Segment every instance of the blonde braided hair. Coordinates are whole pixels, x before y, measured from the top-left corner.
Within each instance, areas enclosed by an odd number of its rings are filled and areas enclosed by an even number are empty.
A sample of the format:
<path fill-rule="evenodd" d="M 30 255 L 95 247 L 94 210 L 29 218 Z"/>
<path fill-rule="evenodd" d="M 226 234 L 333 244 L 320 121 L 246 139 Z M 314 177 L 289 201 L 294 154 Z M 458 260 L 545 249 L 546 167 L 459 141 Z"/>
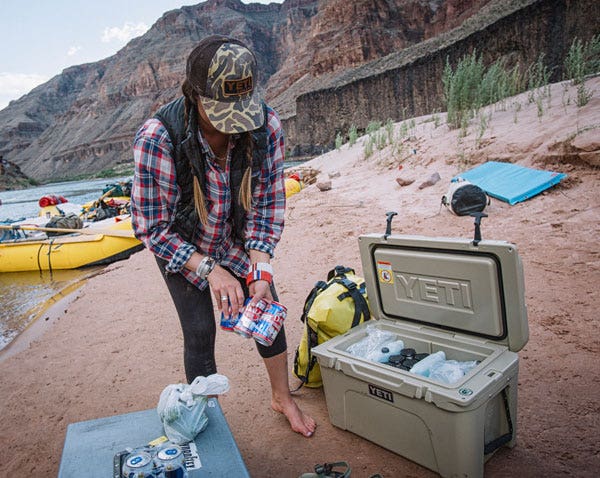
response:
<path fill-rule="evenodd" d="M 250 211 L 252 202 L 251 173 L 253 147 L 252 134 L 245 132 L 242 139 L 245 144 L 245 149 L 247 166 L 244 172 L 239 193 L 239 201 L 246 212 Z M 208 222 L 208 212 L 206 208 L 206 201 L 197 175 L 193 174 L 194 205 L 200 221 L 203 226 L 207 226 Z M 192 108 L 197 108 L 198 100 L 198 95 L 190 83 L 186 78 L 182 85 L 182 91 L 185 98 L 184 103 L 185 107 L 184 118 L 185 129 L 187 130 L 189 121 L 190 112 Z"/>

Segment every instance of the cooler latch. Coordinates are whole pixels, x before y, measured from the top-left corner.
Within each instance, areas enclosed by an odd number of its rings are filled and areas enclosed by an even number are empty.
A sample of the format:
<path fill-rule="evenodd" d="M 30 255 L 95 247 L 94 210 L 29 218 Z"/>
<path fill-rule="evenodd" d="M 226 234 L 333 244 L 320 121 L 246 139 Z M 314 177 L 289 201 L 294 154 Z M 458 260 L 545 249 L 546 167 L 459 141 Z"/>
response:
<path fill-rule="evenodd" d="M 393 217 L 397 215 L 399 213 L 392 211 L 386 213 L 386 218 L 387 216 L 386 223 L 386 230 L 384 235 L 383 238 L 385 241 L 391 235 L 391 231 L 392 221 Z"/>
<path fill-rule="evenodd" d="M 481 219 L 484 217 L 488 217 L 488 215 L 482 212 L 474 212 L 470 214 L 470 215 L 475 218 L 474 223 L 475 228 L 474 233 L 474 239 L 471 243 L 475 246 L 478 246 L 479 242 L 482 240 L 480 224 L 481 224 Z"/>

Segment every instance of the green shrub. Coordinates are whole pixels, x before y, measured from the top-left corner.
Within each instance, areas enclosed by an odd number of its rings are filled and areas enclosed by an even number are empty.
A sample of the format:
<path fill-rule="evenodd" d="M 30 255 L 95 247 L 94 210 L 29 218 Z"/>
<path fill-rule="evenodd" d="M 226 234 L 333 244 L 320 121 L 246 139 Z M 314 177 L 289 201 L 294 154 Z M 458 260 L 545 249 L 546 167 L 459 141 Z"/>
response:
<path fill-rule="evenodd" d="M 339 131 L 336 136 L 335 142 L 335 146 L 336 150 L 340 150 L 341 147 L 343 143 L 343 139 L 341 134 Z"/>
<path fill-rule="evenodd" d="M 458 128 L 464 123 L 464 119 L 468 120 L 473 117 L 473 111 L 481 106 L 480 102 L 481 94 L 479 90 L 482 82 L 484 72 L 484 68 L 482 59 L 477 57 L 477 53 L 473 52 L 470 56 L 465 56 L 458 64 L 455 70 L 452 69 L 448 62 L 444 70 L 442 79 L 444 87 L 444 92 L 447 105 L 447 121 L 450 126 L 454 128 Z"/>
<path fill-rule="evenodd" d="M 454 69 L 447 60 L 442 76 L 443 89 L 447 112 L 447 124 L 452 128 L 459 128 L 463 130 L 462 134 L 466 134 L 468 123 L 482 106 L 500 102 L 506 98 L 517 94 L 528 88 L 535 90 L 543 87 L 542 98 L 550 94 L 547 88 L 550 72 L 544 62 L 544 55 L 540 55 L 538 59 L 523 72 L 521 67 L 518 63 L 509 69 L 504 59 L 499 59 L 486 68 L 483 63 L 483 59 L 474 53 L 464 56 L 458 63 Z M 535 97 L 532 91 L 530 102 L 534 101 Z"/>
<path fill-rule="evenodd" d="M 370 121 L 367 127 L 366 132 L 369 135 L 377 131 L 381 128 L 382 125 L 380 121 Z"/>
<path fill-rule="evenodd" d="M 355 125 L 351 125 L 349 132 L 349 146 L 351 147 L 356 143 L 358 136 L 357 129 Z"/>
<path fill-rule="evenodd" d="M 364 147 L 364 154 L 365 158 L 369 158 L 373 153 L 374 149 L 373 148 L 374 142 L 374 138 L 370 135 L 365 142 Z"/>
<path fill-rule="evenodd" d="M 403 121 L 400 126 L 400 139 L 402 139 L 408 136 L 408 123 L 407 121 Z"/>
<path fill-rule="evenodd" d="M 589 101 L 593 95 L 593 94 L 590 90 L 586 88 L 585 83 L 582 83 L 577 86 L 577 99 L 576 103 L 578 107 L 582 107 L 586 105 Z"/>
<path fill-rule="evenodd" d="M 544 62 L 545 55 L 542 53 L 538 58 L 528 69 L 526 74 L 528 79 L 527 86 L 528 90 L 534 90 L 548 85 L 550 74 L 550 72 Z"/>
<path fill-rule="evenodd" d="M 575 39 L 571 45 L 564 63 L 565 79 L 571 79 L 574 85 L 583 83 L 585 76 L 600 71 L 600 35 L 595 35 L 590 41 L 584 43 L 579 39 Z"/>
<path fill-rule="evenodd" d="M 583 43 L 580 39 L 575 39 L 572 43 L 564 63 L 565 79 L 570 79 L 573 85 L 577 85 L 577 96 L 576 103 L 578 107 L 582 107 L 588 103 L 593 94 L 585 85 L 585 76 L 600 71 L 600 35 L 596 35 L 588 42 Z"/>
<path fill-rule="evenodd" d="M 387 134 L 387 141 L 389 144 L 393 144 L 394 140 L 394 124 L 392 120 L 388 119 L 385 125 L 385 129 Z"/>

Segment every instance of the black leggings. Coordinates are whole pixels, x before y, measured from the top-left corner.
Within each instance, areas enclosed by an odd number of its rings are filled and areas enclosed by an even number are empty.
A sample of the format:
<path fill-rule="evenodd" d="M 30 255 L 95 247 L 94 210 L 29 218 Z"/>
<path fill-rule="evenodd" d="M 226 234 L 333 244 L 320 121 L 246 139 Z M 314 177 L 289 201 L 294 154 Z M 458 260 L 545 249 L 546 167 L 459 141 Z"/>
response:
<path fill-rule="evenodd" d="M 182 274 L 166 272 L 165 268 L 167 264 L 165 260 L 155 257 L 176 308 L 182 329 L 184 342 L 184 364 L 187 381 L 191 383 L 197 376 L 207 376 L 217 372 L 215 357 L 215 344 L 216 326 L 212 299 L 210 287 L 200 290 L 186 279 Z M 257 349 L 261 357 L 269 358 L 287 351 L 287 344 L 283 325 L 272 345 L 268 347 L 256 342 Z M 245 297 L 249 297 L 249 292 L 244 280 L 236 277 L 243 288 Z M 274 286 L 270 286 L 274 300 L 278 300 Z"/>

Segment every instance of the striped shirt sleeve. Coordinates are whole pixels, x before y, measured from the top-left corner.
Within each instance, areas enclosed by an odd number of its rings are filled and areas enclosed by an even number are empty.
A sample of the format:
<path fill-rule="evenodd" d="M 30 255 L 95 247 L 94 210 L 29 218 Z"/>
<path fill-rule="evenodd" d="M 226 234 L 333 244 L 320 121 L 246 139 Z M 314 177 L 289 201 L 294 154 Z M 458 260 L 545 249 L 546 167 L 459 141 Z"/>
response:
<path fill-rule="evenodd" d="M 170 231 L 171 222 L 180 193 L 176 180 L 174 162 L 171 153 L 172 145 L 166 129 L 158 119 L 148 119 L 135 136 L 133 149 L 135 168 L 131 197 L 132 223 L 135 234 L 151 252 L 168 262 L 167 269 L 172 272 L 180 271 L 196 249 L 193 245 L 186 242 L 177 234 Z"/>

